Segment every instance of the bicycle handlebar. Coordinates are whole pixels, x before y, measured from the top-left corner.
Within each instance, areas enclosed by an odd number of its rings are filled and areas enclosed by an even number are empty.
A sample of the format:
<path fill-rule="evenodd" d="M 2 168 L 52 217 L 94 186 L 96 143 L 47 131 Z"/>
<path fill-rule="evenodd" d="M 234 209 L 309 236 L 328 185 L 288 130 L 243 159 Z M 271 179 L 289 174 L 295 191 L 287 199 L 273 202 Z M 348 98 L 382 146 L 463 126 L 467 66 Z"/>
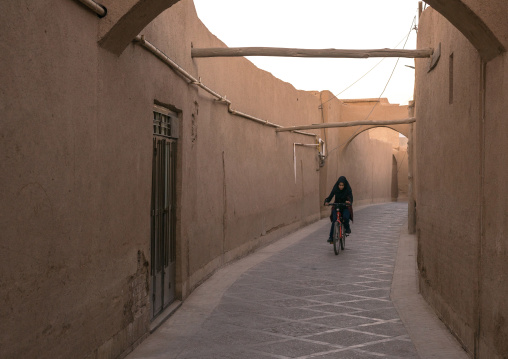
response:
<path fill-rule="evenodd" d="M 342 203 L 329 203 L 325 202 L 324 205 L 327 206 L 343 207 L 347 207 L 348 206 L 352 204 Z"/>

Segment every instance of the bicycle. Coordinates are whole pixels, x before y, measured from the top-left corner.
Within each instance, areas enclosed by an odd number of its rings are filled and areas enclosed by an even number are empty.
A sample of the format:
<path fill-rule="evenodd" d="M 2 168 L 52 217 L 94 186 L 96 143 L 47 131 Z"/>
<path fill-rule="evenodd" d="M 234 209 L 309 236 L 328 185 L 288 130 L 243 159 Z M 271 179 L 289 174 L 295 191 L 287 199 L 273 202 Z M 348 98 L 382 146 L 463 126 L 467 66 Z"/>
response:
<path fill-rule="evenodd" d="M 347 235 L 344 224 L 342 220 L 342 210 L 347 208 L 347 204 L 343 203 L 326 203 L 324 205 L 333 206 L 337 213 L 337 219 L 334 223 L 334 227 L 333 232 L 332 241 L 335 255 L 338 255 L 340 251 L 345 249 L 345 243 Z"/>

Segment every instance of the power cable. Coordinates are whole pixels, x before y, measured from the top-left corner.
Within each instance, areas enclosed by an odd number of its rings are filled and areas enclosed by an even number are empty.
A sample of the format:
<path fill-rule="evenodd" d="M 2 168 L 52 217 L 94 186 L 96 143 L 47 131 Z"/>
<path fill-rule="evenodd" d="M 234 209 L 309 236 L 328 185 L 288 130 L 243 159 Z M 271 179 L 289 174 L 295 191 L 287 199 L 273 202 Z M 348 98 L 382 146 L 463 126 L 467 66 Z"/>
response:
<path fill-rule="evenodd" d="M 388 58 L 384 57 L 376 64 L 363 75 L 339 93 L 335 95 L 326 101 L 321 104 L 321 106 L 332 100 L 340 95 L 346 91 L 361 80 L 373 70 L 382 62 Z M 407 43 L 407 36 L 404 36 L 393 48 L 397 48 L 405 39 Z"/>
<path fill-rule="evenodd" d="M 399 164 L 397 171 L 397 175 L 399 173 L 400 169 L 402 166 L 404 160 L 407 154 L 407 149 L 404 153 L 404 154 L 400 162 L 400 166 Z"/>
<path fill-rule="evenodd" d="M 397 58 L 397 60 L 389 78 L 382 92 L 378 98 L 378 100 L 372 108 L 371 110 L 364 120 L 365 121 L 369 118 L 372 113 L 377 105 L 380 103 L 379 101 L 386 90 L 393 75 L 400 59 L 401 58 Z M 342 147 L 346 144 L 353 138 L 354 138 L 363 127 L 364 126 L 360 126 L 355 132 L 352 136 L 351 136 L 344 142 L 335 148 L 331 150 L 327 153 L 326 157 L 328 157 L 330 153 Z M 403 50 L 404 49 L 406 45 L 410 35 L 414 28 L 413 29 L 413 24 L 414 24 L 416 20 L 416 16 L 415 16 L 412 21 L 409 32 L 406 37 L 406 40 L 403 46 Z M 322 111 L 324 110 L 321 107 Z"/>

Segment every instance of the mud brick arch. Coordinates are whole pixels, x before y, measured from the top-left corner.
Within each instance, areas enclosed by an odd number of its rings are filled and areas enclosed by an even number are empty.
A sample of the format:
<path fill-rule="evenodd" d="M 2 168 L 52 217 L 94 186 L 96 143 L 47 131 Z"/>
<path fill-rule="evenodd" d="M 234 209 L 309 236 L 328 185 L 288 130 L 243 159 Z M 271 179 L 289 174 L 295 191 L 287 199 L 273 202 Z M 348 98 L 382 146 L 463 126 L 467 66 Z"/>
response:
<path fill-rule="evenodd" d="M 383 126 L 377 125 L 369 125 L 361 126 L 361 128 L 358 132 L 358 128 L 352 127 L 347 129 L 352 133 L 347 142 L 348 146 L 354 139 L 365 131 L 377 128 L 388 128 L 405 136 L 405 137 L 409 137 L 409 131 L 410 125 L 408 124 L 404 124 L 400 125 Z"/>

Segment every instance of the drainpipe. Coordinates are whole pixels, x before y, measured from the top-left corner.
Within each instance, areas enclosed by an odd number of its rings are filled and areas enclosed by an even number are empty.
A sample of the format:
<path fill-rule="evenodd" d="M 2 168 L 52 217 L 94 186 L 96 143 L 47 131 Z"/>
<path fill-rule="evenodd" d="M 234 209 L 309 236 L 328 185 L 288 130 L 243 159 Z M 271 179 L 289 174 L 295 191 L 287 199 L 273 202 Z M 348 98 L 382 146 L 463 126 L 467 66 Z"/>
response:
<path fill-rule="evenodd" d="M 219 94 L 208 87 L 201 82 L 201 79 L 197 79 L 180 66 L 152 44 L 144 38 L 144 35 L 138 35 L 132 40 L 138 43 L 165 63 L 176 72 L 186 79 L 190 85 L 198 86 L 216 98 L 217 102 L 222 102 L 228 106 L 228 111 L 230 114 L 245 118 L 262 124 L 266 126 L 277 128 L 282 128 L 282 126 L 255 117 L 233 109 L 232 104 L 226 97 Z M 308 136 L 317 137 L 316 134 L 300 131 L 293 131 L 296 133 Z"/>
<path fill-rule="evenodd" d="M 317 144 L 312 144 L 294 143 L 293 146 L 293 155 L 294 169 L 294 173 L 295 185 L 297 180 L 296 167 L 296 146 L 309 147 L 315 147 L 319 148 L 321 145 L 322 147 L 321 140 L 319 139 Z"/>

